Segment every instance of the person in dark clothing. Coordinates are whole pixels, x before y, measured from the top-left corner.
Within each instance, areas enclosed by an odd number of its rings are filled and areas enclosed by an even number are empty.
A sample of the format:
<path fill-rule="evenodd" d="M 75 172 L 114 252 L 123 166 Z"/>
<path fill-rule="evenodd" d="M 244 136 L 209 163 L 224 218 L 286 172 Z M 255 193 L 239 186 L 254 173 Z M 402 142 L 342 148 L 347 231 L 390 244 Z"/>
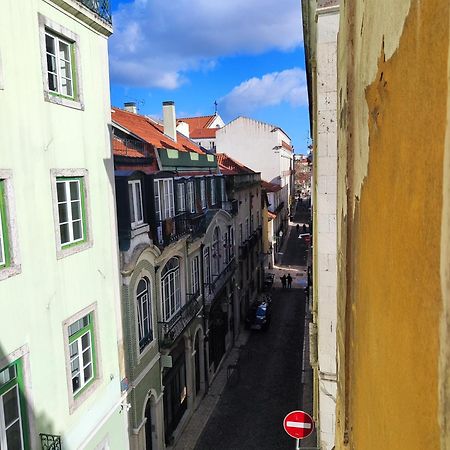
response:
<path fill-rule="evenodd" d="M 288 274 L 287 278 L 286 276 L 287 283 L 287 287 L 290 288 L 291 288 L 293 278 L 292 280 L 292 278 L 290 274 Z"/>
<path fill-rule="evenodd" d="M 281 277 L 280 278 L 282 284 L 282 288 L 285 289 L 286 287 L 286 283 L 287 279 L 286 275 L 284 275 Z"/>
<path fill-rule="evenodd" d="M 297 235 L 301 234 L 300 233 L 300 226 L 298 223 L 296 226 Z"/>
<path fill-rule="evenodd" d="M 304 234 L 305 232 L 306 234 L 306 224 L 303 224 L 302 229 Z"/>

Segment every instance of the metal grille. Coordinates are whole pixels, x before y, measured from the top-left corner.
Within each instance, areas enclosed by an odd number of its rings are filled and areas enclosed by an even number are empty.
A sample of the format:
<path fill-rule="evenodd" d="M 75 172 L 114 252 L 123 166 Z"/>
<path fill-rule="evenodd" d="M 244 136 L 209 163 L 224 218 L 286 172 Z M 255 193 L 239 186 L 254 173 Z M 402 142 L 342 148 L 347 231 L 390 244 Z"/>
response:
<path fill-rule="evenodd" d="M 41 442 L 41 446 L 42 450 L 60 450 L 62 449 L 61 442 L 61 437 L 56 435 L 52 435 L 40 433 Z"/>
<path fill-rule="evenodd" d="M 104 20 L 110 24 L 112 23 L 112 17 L 111 13 L 110 0 L 76 0 L 88 8 L 99 16 Z"/>

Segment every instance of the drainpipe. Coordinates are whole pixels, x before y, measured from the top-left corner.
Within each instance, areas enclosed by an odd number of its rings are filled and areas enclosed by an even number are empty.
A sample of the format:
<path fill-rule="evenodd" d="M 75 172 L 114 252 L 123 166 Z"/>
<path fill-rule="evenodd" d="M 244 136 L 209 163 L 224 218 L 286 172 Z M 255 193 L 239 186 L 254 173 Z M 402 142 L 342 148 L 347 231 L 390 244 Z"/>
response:
<path fill-rule="evenodd" d="M 206 312 L 205 297 L 204 270 L 204 262 L 203 253 L 204 245 L 203 242 L 200 246 L 200 255 L 201 289 L 202 300 L 203 312 L 202 317 L 203 321 L 204 337 L 203 347 L 204 357 L 205 393 L 208 393 L 209 389 L 209 380 L 207 356 L 206 343 L 207 332 L 205 310 Z"/>

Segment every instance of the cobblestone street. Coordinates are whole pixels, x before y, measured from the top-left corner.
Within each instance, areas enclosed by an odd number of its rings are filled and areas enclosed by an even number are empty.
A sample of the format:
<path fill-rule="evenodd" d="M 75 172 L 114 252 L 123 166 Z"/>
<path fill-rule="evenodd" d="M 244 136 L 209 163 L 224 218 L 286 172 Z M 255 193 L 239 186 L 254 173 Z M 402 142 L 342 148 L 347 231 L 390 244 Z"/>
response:
<path fill-rule="evenodd" d="M 305 294 L 302 288 L 306 280 L 306 244 L 298 237 L 295 224 L 291 226 L 281 259 L 282 265 L 274 267 L 275 283 L 272 290 L 273 310 L 271 326 L 267 332 L 252 332 L 246 345 L 241 348 L 237 369 L 224 391 L 196 446 L 196 450 L 208 450 L 287 449 L 295 447 L 295 441 L 286 434 L 282 425 L 283 419 L 289 411 L 300 408 L 302 397 L 302 364 L 305 317 Z M 290 273 L 294 280 L 291 289 L 282 289 L 279 276 Z M 298 208 L 294 220 L 302 223 L 307 211 L 306 206 Z"/>

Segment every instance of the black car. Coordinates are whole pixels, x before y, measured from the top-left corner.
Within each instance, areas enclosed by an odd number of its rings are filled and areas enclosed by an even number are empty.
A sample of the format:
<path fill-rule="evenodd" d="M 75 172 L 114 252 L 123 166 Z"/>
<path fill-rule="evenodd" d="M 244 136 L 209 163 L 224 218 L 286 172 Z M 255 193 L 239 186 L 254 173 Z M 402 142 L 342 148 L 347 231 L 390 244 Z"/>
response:
<path fill-rule="evenodd" d="M 266 301 L 257 301 L 251 305 L 246 317 L 245 322 L 247 329 L 256 330 L 267 330 L 270 324 L 271 316 L 271 307 L 270 302 Z"/>

